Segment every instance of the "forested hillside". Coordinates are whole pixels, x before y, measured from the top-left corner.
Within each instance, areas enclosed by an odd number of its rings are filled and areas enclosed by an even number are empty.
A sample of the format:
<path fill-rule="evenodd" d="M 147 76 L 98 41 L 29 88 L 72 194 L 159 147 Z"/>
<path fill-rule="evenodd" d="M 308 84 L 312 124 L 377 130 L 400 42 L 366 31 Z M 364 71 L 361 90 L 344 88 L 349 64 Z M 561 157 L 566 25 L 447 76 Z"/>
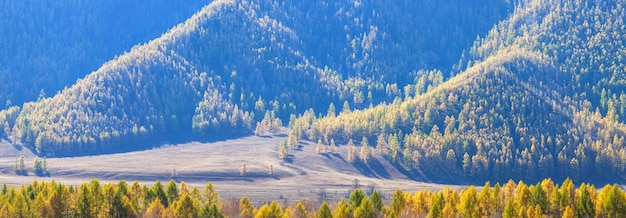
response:
<path fill-rule="evenodd" d="M 626 130 L 623 121 L 623 99 L 624 53 L 624 13 L 623 2 L 617 1 L 590 2 L 586 1 L 528 1 L 519 5 L 512 16 L 492 29 L 487 37 L 477 42 L 457 67 L 464 70 L 450 80 L 443 82 L 437 72 L 430 72 L 428 77 L 416 77 L 416 84 L 404 88 L 417 94 L 406 94 L 405 100 L 396 100 L 392 104 L 315 120 L 303 119 L 296 122 L 294 135 L 302 135 L 313 140 L 321 139 L 327 143 L 331 139 L 342 141 L 367 139 L 370 144 L 381 145 L 380 151 L 391 161 L 415 173 L 424 173 L 434 178 L 442 174 L 451 174 L 467 179 L 479 181 L 489 178 L 515 178 L 536 179 L 546 176 L 554 178 L 572 177 L 576 180 L 595 181 L 624 181 L 626 157 L 624 141 Z"/>
<path fill-rule="evenodd" d="M 439 67 L 449 70 L 451 65 L 474 40 L 510 12 L 512 4 L 505 1 L 491 1 L 492 5 L 473 3 L 467 5 L 454 1 L 447 1 L 442 5 L 449 9 L 442 12 L 439 1 L 416 3 L 381 4 L 375 1 L 354 1 L 331 3 L 320 1 L 305 2 L 295 1 L 215 1 L 185 22 L 173 28 L 161 37 L 138 47 L 104 64 L 101 68 L 50 98 L 42 98 L 19 107 L 13 107 L 0 113 L 0 123 L 4 124 L 3 136 L 16 143 L 23 143 L 41 155 L 69 155 L 127 150 L 133 150 L 149 141 L 166 140 L 175 137 L 199 136 L 204 138 L 252 132 L 260 120 L 269 120 L 275 125 L 309 109 L 325 110 L 330 103 L 340 105 L 345 104 L 354 109 L 364 108 L 401 95 L 406 78 L 420 74 L 416 69 L 424 67 Z"/>
<path fill-rule="evenodd" d="M 104 62 L 128 50 L 134 45 L 159 37 L 162 33 L 191 16 L 209 2 L 209 0 L 175 1 L 152 0 L 146 1 L 72 1 L 68 0 L 54 1 L 0 1 L 0 43 L 2 47 L 0 53 L 0 80 L 3 84 L 0 88 L 0 110 L 13 105 L 21 105 L 25 102 L 37 100 L 40 95 L 51 96 L 66 86 L 71 86 L 76 80 L 99 68 Z"/>
<path fill-rule="evenodd" d="M 536 181 L 545 177 L 591 181 L 624 181 L 626 170 L 626 101 L 624 1 L 570 1 L 548 0 L 503 1 L 338 1 L 223 1 L 212 2 L 190 18 L 156 39 L 138 46 L 106 63 L 102 67 L 50 98 L 42 98 L 0 112 L 0 122 L 4 127 L 1 136 L 30 148 L 40 155 L 59 156 L 132 150 L 176 138 L 210 139 L 254 133 L 261 135 L 276 134 L 280 126 L 288 123 L 291 130 L 287 141 L 281 143 L 279 153 L 286 159 L 289 145 L 297 149 L 299 140 L 317 141 L 320 148 L 347 149 L 345 160 L 366 165 L 371 155 L 380 155 L 408 174 L 432 179 L 470 181 L 521 179 Z"/>

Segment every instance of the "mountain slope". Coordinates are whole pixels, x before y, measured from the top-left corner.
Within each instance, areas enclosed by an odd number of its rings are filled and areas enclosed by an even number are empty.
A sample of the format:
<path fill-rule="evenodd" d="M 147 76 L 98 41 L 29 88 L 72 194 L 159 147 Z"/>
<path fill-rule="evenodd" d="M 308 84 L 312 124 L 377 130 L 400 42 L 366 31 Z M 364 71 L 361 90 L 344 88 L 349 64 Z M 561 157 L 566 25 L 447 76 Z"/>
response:
<path fill-rule="evenodd" d="M 309 65 L 298 52 L 296 37 L 290 31 L 271 19 L 256 16 L 248 17 L 247 12 L 254 13 L 254 5 L 224 1 L 217 1 L 208 6 L 185 23 L 173 29 L 162 37 L 147 44 L 134 48 L 129 52 L 107 63 L 101 68 L 54 97 L 25 105 L 13 128 L 12 134 L 16 141 L 22 141 L 31 146 L 40 154 L 53 155 L 62 152 L 99 152 L 115 148 L 124 150 L 133 149 L 132 144 L 147 140 L 147 136 L 166 133 L 174 134 L 191 132 L 193 115 L 201 116 L 193 122 L 208 121 L 212 125 L 233 125 L 233 127 L 250 128 L 252 122 L 254 102 L 262 96 L 278 101 L 293 102 L 308 108 L 316 101 L 298 102 L 284 85 L 296 82 L 313 93 L 338 93 L 339 87 L 323 80 L 333 77 L 325 76 L 324 72 Z M 240 106 L 233 106 L 235 101 L 252 102 L 252 107 Z M 255 86 L 240 84 L 242 80 L 256 81 Z M 249 32 L 241 32 L 238 25 L 248 26 Z M 275 72 L 274 74 L 261 74 L 261 70 Z M 247 51 L 243 54 L 233 53 L 227 51 Z M 332 96 L 320 98 L 327 102 Z M 259 33 L 258 38 L 246 39 Z M 213 100 L 218 102 L 199 103 Z M 198 49 L 189 49 L 190 45 Z"/>
<path fill-rule="evenodd" d="M 370 143 L 386 139 L 387 148 L 383 149 L 390 160 L 416 173 L 424 173 L 434 177 L 452 174 L 461 180 L 507 179 L 512 178 L 537 179 L 545 177 L 562 178 L 567 176 L 586 181 L 622 181 L 626 159 L 624 140 L 626 128 L 618 113 L 621 102 L 617 96 L 624 87 L 618 82 L 625 72 L 618 70 L 623 64 L 624 41 L 619 36 L 607 44 L 605 36 L 624 34 L 620 21 L 624 12 L 621 2 L 612 1 L 595 4 L 582 1 L 529 1 L 521 4 L 511 18 L 499 24 L 471 50 L 469 57 L 461 62 L 469 62 L 467 70 L 423 94 L 385 106 L 327 117 L 313 121 L 301 120 L 303 133 L 313 140 L 320 139 L 326 143 L 331 139 L 345 142 L 351 139 L 358 142 L 364 136 Z M 417 84 L 407 89 L 417 89 L 423 85 Z M 617 69 L 608 73 L 602 69 Z"/>
<path fill-rule="evenodd" d="M 190 1 L 164 1 L 160 0 L 138 1 L 92 1 L 88 2 L 63 0 L 59 1 L 0 1 L 0 44 L 4 45 L 0 52 L 0 80 L 3 84 L 0 88 L 0 109 L 13 105 L 21 105 L 25 102 L 36 100 L 39 95 L 53 95 L 64 87 L 72 85 L 76 80 L 97 69 L 104 62 L 125 51 L 129 50 L 133 45 L 146 42 L 161 35 L 166 30 L 183 21 L 207 4 L 208 0 Z"/>
<path fill-rule="evenodd" d="M 375 1 L 352 1 L 329 4 L 322 1 L 309 3 L 265 1 L 216 1 L 207 6 L 187 21 L 147 44 L 135 47 L 129 52 L 105 64 L 98 70 L 51 98 L 24 104 L 21 111 L 17 107 L 3 112 L 0 120 L 5 126 L 3 135 L 17 143 L 21 142 L 41 155 L 70 155 L 139 149 L 155 141 L 200 136 L 204 138 L 250 133 L 256 122 L 262 119 L 287 118 L 291 114 L 299 114 L 310 108 L 323 109 L 330 103 L 338 104 L 347 102 L 357 109 L 398 96 L 397 83 L 401 86 L 414 67 L 427 66 L 422 64 L 401 64 L 399 49 L 412 60 L 439 56 L 460 55 L 463 47 L 470 43 L 475 35 L 488 28 L 505 14 L 509 3 L 499 0 L 494 8 L 479 4 L 462 5 L 455 1 L 446 2 L 450 13 L 458 11 L 467 6 L 477 10 L 464 10 L 460 13 L 449 16 L 450 29 L 424 31 L 423 25 L 440 21 L 427 16 L 438 2 L 388 7 Z M 420 44 L 433 40 L 447 39 L 447 34 L 467 36 L 452 42 L 452 49 L 440 54 L 437 47 L 415 46 L 416 36 L 422 37 Z M 391 15 L 408 16 L 415 11 L 425 12 L 407 29 L 396 29 L 403 26 L 402 19 Z M 473 25 L 464 25 L 465 19 L 482 18 Z M 397 89 L 385 94 L 390 86 Z M 435 65 L 445 68 L 445 61 Z M 393 70 L 385 69 L 391 66 L 399 67 Z"/>

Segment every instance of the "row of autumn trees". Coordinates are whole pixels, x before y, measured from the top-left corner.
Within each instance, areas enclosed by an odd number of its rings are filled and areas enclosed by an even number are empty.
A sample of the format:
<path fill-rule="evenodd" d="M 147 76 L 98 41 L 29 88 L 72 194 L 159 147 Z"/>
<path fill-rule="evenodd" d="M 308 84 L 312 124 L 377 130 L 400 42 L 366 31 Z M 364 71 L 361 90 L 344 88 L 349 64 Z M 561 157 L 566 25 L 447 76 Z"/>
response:
<path fill-rule="evenodd" d="M 188 187 L 184 182 L 176 184 L 173 180 L 164 185 L 159 180 L 150 187 L 134 182 L 130 185 L 123 180 L 117 183 L 102 184 L 96 179 L 78 186 L 68 186 L 55 182 L 36 182 L 18 187 L 9 187 L 5 184 L 0 191 L 0 217 L 262 217 L 299 217 L 335 217 L 339 218 L 348 217 L 368 218 L 385 217 L 542 217 L 622 217 L 626 212 L 626 193 L 617 185 L 607 185 L 600 189 L 584 183 L 577 188 L 570 179 L 566 179 L 560 186 L 548 178 L 534 185 L 528 185 L 521 181 L 516 184 L 511 180 L 504 185 L 496 184 L 492 187 L 488 181 L 481 189 L 471 186 L 458 190 L 447 187 L 441 191 L 419 190 L 414 193 L 397 190 L 390 196 L 384 196 L 374 190 L 369 196 L 359 189 L 354 189 L 347 200 L 343 199 L 331 202 L 302 199 L 294 205 L 280 205 L 276 200 L 258 207 L 253 205 L 248 197 L 223 201 L 212 183 L 207 183 L 202 190 Z"/>

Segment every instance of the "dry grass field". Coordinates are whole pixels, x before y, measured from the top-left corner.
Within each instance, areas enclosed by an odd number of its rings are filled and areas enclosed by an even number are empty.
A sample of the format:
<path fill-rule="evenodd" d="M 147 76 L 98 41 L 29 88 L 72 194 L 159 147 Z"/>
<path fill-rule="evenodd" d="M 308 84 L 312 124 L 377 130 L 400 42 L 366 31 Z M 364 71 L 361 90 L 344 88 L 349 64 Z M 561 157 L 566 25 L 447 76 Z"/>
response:
<path fill-rule="evenodd" d="M 27 148 L 19 149 L 7 142 L 0 143 L 0 182 L 17 186 L 30 183 L 34 180 L 45 181 L 54 180 L 73 186 L 96 178 L 104 182 L 116 182 L 120 180 L 137 181 L 148 185 L 157 180 L 166 182 L 172 179 L 172 172 L 175 168 L 177 181 L 183 181 L 190 186 L 202 188 L 208 181 L 214 183 L 224 199 L 248 196 L 255 202 L 259 203 L 271 200 L 279 200 L 285 203 L 294 202 L 299 199 L 335 199 L 346 198 L 355 185 L 366 191 L 375 189 L 381 192 L 383 196 L 390 195 L 397 189 L 412 191 L 420 189 L 442 189 L 446 185 L 415 181 L 420 179 L 410 178 L 388 162 L 375 153 L 369 165 L 348 163 L 345 159 L 345 147 L 341 146 L 337 154 L 324 153 L 319 155 L 315 151 L 315 143 L 302 142 L 299 148 L 290 150 L 290 157 L 287 161 L 277 158 L 278 143 L 286 138 L 282 136 L 268 137 L 249 136 L 242 138 L 209 143 L 193 142 L 173 145 L 167 144 L 154 149 L 132 152 L 91 156 L 60 158 L 47 158 L 47 164 L 51 177 L 37 177 L 32 173 L 28 176 L 17 176 L 14 171 L 15 157 L 24 154 L 27 158 L 27 166 L 31 169 L 35 156 Z M 247 171 L 241 176 L 241 169 L 245 163 Z M 270 165 L 275 173 L 270 174 Z"/>

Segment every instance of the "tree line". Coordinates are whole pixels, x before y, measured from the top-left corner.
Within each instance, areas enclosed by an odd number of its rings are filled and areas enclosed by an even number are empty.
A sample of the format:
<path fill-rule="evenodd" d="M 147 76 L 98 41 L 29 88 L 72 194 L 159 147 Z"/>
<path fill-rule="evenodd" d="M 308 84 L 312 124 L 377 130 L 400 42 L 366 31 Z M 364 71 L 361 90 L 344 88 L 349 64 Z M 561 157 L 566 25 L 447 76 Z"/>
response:
<path fill-rule="evenodd" d="M 130 184 L 123 180 L 116 183 L 101 184 L 98 179 L 75 186 L 69 186 L 54 181 L 48 182 L 36 182 L 18 187 L 3 185 L 0 191 L 0 216 L 6 217 L 247 217 L 268 218 L 272 217 L 299 218 L 313 217 L 326 218 L 335 217 L 339 218 L 350 217 L 368 218 L 387 217 L 525 217 L 620 217 L 626 214 L 626 193 L 617 185 L 606 185 L 599 189 L 593 185 L 584 183 L 577 187 L 570 179 L 564 180 L 562 184 L 556 184 L 549 178 L 535 184 L 527 184 L 510 180 L 506 183 L 492 185 L 487 181 L 483 187 L 471 186 L 459 189 L 445 188 L 441 190 L 419 190 L 407 193 L 398 188 L 393 194 L 383 195 L 375 190 L 369 195 L 360 189 L 354 189 L 347 198 L 336 201 L 326 201 L 310 199 L 301 199 L 293 205 L 279 204 L 276 200 L 255 206 L 248 197 L 243 196 L 239 199 L 222 199 L 215 186 L 210 182 L 200 189 L 196 187 L 190 188 L 183 182 L 177 183 L 172 180 L 165 184 L 157 181 L 150 186 L 140 184 L 136 181 Z"/>

